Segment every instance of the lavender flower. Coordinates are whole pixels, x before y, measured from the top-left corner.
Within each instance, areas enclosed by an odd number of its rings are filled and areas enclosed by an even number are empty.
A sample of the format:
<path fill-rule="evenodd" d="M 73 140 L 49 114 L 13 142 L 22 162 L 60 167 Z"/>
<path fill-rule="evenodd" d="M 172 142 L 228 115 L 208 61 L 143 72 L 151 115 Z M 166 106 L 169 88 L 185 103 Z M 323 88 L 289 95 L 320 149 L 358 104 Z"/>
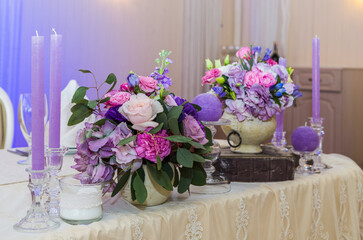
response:
<path fill-rule="evenodd" d="M 270 55 L 272 51 L 271 49 L 267 48 L 264 56 L 262 60 L 263 61 L 267 61 L 270 57 Z"/>
<path fill-rule="evenodd" d="M 159 72 L 160 68 L 158 66 L 153 73 L 149 75 L 151 77 L 158 81 L 159 84 L 162 84 L 165 89 L 167 89 L 172 85 L 172 81 L 170 77 L 166 76 L 165 73 L 166 75 L 169 71 L 165 66 L 164 71 L 161 75 Z M 169 60 L 171 61 L 170 58 Z"/>

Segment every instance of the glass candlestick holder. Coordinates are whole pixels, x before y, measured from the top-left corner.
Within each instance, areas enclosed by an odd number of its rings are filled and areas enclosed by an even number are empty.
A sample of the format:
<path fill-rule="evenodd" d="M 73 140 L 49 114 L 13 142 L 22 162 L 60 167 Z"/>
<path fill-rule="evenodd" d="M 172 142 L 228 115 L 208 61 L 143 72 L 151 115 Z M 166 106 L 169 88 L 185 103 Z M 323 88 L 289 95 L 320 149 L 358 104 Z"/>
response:
<path fill-rule="evenodd" d="M 191 192 L 194 193 L 204 194 L 217 193 L 225 193 L 230 191 L 230 183 L 221 173 L 217 174 L 215 172 L 216 168 L 212 165 L 218 160 L 221 153 L 221 148 L 219 143 L 215 139 L 214 141 L 214 136 L 216 132 L 215 126 L 228 125 L 230 124 L 230 120 L 224 119 L 220 119 L 217 121 L 202 121 L 204 125 L 208 127 L 211 131 L 213 144 L 211 147 L 212 151 L 204 155 L 206 161 L 203 163 L 203 167 L 206 173 L 206 185 L 202 186 L 197 186 L 191 185 Z"/>
<path fill-rule="evenodd" d="M 287 152 L 288 150 L 286 147 L 286 142 L 287 144 L 286 137 L 286 132 L 285 131 L 281 132 L 277 132 L 275 131 L 272 138 L 271 143 L 278 149 L 282 151 Z"/>
<path fill-rule="evenodd" d="M 46 165 L 49 172 L 49 183 L 46 192 L 48 198 L 45 204 L 46 209 L 50 217 L 55 218 L 55 219 L 59 218 L 59 202 L 60 186 L 58 174 L 62 168 L 64 156 L 68 150 L 65 146 L 60 148 L 47 148 L 46 153 Z"/>
<path fill-rule="evenodd" d="M 317 133 L 319 137 L 319 145 L 317 149 L 315 151 L 312 157 L 313 157 L 313 163 L 314 161 L 313 168 L 316 169 L 317 171 L 321 170 L 326 169 L 329 167 L 324 163 L 322 162 L 321 158 L 321 154 L 323 151 L 322 147 L 323 145 L 324 128 L 323 126 L 324 118 L 317 118 L 309 117 L 309 121 L 310 125 Z"/>
<path fill-rule="evenodd" d="M 16 231 L 25 232 L 45 232 L 52 229 L 59 227 L 59 222 L 53 221 L 47 212 L 44 206 L 43 201 L 43 195 L 48 183 L 48 170 L 36 170 L 26 169 L 29 175 L 29 182 L 28 186 L 31 192 L 32 199 L 32 203 L 30 208 L 27 212 L 26 216 L 13 226 Z"/>
<path fill-rule="evenodd" d="M 312 165 L 308 164 L 308 161 L 310 161 L 314 152 L 302 151 L 298 151 L 293 148 L 292 147 L 292 152 L 298 155 L 300 155 L 299 164 L 300 165 L 296 168 L 296 172 L 297 174 L 308 175 L 317 173 L 319 172 L 314 171 L 314 169 Z"/>

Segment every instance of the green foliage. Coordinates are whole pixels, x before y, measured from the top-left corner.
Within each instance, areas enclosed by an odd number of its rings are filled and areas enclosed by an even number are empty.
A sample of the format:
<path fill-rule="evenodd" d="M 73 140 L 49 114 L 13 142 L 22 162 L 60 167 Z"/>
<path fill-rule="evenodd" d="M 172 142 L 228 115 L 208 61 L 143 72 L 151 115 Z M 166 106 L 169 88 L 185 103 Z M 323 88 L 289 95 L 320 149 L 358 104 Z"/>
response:
<path fill-rule="evenodd" d="M 147 165 L 149 171 L 153 179 L 161 186 L 165 189 L 169 191 L 171 191 L 173 190 L 173 186 L 172 185 L 171 180 L 168 175 L 166 171 L 163 170 L 165 169 L 158 170 L 156 169 L 154 165 L 153 165 L 148 162 Z"/>
<path fill-rule="evenodd" d="M 210 70 L 214 68 L 213 65 L 212 61 L 210 59 L 206 59 L 206 67 L 209 71 Z"/>
<path fill-rule="evenodd" d="M 180 172 L 180 178 L 178 187 L 178 191 L 179 193 L 183 193 L 188 190 L 190 185 L 192 181 L 193 175 L 193 169 L 185 167 L 181 167 L 183 168 L 179 168 Z"/>
<path fill-rule="evenodd" d="M 112 198 L 114 196 L 124 187 L 128 180 L 130 175 L 130 170 L 126 172 L 121 176 L 121 177 L 115 187 L 111 195 Z"/>
<path fill-rule="evenodd" d="M 228 65 L 230 61 L 229 55 L 227 55 L 224 60 L 224 65 Z"/>
<path fill-rule="evenodd" d="M 136 139 L 137 135 L 132 135 L 134 136 L 131 136 L 127 138 L 121 140 L 121 141 L 117 144 L 122 146 L 128 144 L 129 143 L 135 139 Z"/>
<path fill-rule="evenodd" d="M 192 168 L 193 166 L 193 158 L 192 154 L 188 149 L 182 148 L 178 148 L 177 153 L 177 162 L 183 166 L 188 168 Z"/>

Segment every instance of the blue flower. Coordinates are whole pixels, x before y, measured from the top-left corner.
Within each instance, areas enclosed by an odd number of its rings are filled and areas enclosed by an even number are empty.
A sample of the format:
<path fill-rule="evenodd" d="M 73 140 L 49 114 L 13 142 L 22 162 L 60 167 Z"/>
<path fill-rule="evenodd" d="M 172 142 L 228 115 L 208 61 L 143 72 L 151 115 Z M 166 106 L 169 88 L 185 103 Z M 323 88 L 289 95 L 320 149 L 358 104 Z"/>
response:
<path fill-rule="evenodd" d="M 275 85 L 275 88 L 278 90 L 282 88 L 283 87 L 283 83 L 279 83 Z"/>
<path fill-rule="evenodd" d="M 268 48 L 267 47 L 266 52 L 262 60 L 263 61 L 267 61 L 270 57 L 270 55 L 272 51 L 272 50 Z"/>
<path fill-rule="evenodd" d="M 277 91 L 277 93 L 276 91 L 274 95 L 277 97 L 281 97 L 282 95 L 283 94 L 279 91 Z"/>
<path fill-rule="evenodd" d="M 222 97 L 226 96 L 227 93 L 224 91 L 223 92 L 223 87 L 217 86 L 213 87 L 212 90 L 222 98 Z"/>
<path fill-rule="evenodd" d="M 138 85 L 139 83 L 139 78 L 136 74 L 132 73 L 130 73 L 127 77 L 128 84 L 129 86 L 134 87 Z"/>
<path fill-rule="evenodd" d="M 255 46 L 253 47 L 252 48 L 253 54 L 255 54 L 257 52 L 259 56 L 261 54 L 261 50 L 262 50 L 261 46 Z"/>

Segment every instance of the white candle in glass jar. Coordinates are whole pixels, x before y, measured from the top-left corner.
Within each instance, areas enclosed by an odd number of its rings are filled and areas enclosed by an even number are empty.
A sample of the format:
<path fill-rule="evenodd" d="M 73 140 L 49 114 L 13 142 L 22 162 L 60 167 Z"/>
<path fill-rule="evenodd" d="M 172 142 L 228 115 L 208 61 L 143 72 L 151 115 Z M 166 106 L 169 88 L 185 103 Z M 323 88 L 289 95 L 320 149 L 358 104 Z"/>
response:
<path fill-rule="evenodd" d="M 82 184 L 77 180 L 72 177 L 66 177 L 61 180 L 61 189 L 62 189 L 60 197 L 60 217 L 65 221 L 69 223 L 74 224 L 90 223 L 98 220 L 102 218 L 102 188 L 101 184 Z"/>

